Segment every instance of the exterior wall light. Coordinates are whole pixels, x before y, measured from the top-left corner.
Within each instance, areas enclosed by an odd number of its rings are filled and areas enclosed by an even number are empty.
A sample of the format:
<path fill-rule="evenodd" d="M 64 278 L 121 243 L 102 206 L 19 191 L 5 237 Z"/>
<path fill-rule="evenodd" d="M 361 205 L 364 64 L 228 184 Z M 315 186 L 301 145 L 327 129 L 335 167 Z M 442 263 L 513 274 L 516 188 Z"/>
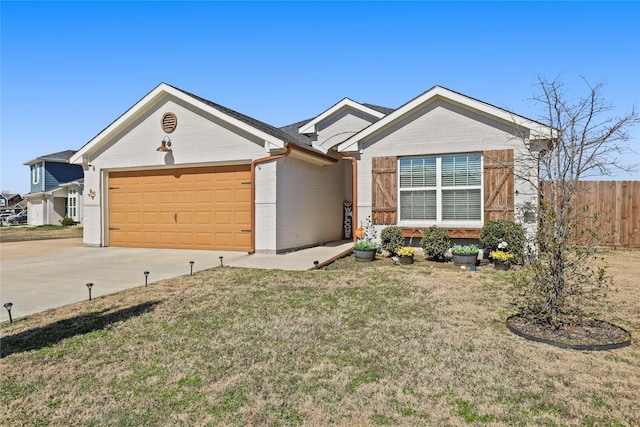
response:
<path fill-rule="evenodd" d="M 165 136 L 161 142 L 161 146 L 159 146 L 156 150 L 156 151 L 163 152 L 172 152 L 171 145 L 172 145 L 169 136 Z"/>

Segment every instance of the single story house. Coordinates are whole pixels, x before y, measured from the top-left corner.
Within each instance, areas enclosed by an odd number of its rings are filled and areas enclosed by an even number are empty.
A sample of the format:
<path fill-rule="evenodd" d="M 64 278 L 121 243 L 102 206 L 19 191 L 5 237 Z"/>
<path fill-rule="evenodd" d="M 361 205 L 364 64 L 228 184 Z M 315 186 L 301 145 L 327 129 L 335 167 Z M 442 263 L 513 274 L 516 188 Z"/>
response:
<path fill-rule="evenodd" d="M 502 217 L 513 218 L 517 204 L 537 200 L 537 188 L 515 176 L 537 173 L 537 163 L 532 157 L 526 163 L 514 161 L 530 153 L 522 140 L 534 142 L 549 133 L 544 125 L 437 85 L 396 109 L 364 104 L 345 98 L 312 119 L 277 128 L 162 82 L 73 155 L 69 162 L 84 169 L 83 215 L 84 245 L 208 249 L 277 253 L 352 237 L 352 228 L 359 226 L 369 217 L 378 229 L 394 223 L 405 229 L 406 236 L 416 236 L 425 227 L 435 224 L 449 229 L 451 237 L 476 238 L 486 219 Z"/>
<path fill-rule="evenodd" d="M 45 224 L 59 225 L 61 220 L 65 217 L 69 217 L 78 223 L 82 223 L 82 207 L 83 169 L 81 165 L 70 164 L 69 159 L 76 152 L 73 150 L 67 150 L 38 157 L 23 164 L 30 167 L 30 193 L 26 195 L 28 214 L 28 224 L 32 226 L 47 225 Z"/>

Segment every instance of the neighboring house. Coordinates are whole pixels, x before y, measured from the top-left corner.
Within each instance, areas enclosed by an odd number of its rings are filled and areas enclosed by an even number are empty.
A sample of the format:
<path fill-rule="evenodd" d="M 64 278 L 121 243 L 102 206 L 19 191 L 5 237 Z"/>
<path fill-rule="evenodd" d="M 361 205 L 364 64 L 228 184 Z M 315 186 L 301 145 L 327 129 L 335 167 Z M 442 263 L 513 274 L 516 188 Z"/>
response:
<path fill-rule="evenodd" d="M 231 250 L 274 253 L 340 240 L 343 236 L 343 203 L 352 204 L 356 227 L 370 216 L 379 229 L 392 223 L 401 226 L 407 236 L 418 236 L 422 228 L 435 224 L 449 229 L 452 237 L 477 238 L 484 222 L 491 218 L 513 218 L 516 204 L 537 200 L 537 190 L 513 175 L 537 172 L 535 159 L 524 165 L 513 160 L 526 152 L 521 136 L 533 144 L 549 131 L 544 125 L 438 86 L 436 86 L 395 110 L 345 99 L 315 117 L 279 129 L 164 83 L 160 84 L 79 150 L 69 161 L 84 168 L 84 244 L 90 246 L 118 246 Z"/>
<path fill-rule="evenodd" d="M 59 225 L 61 220 L 65 217 L 70 217 L 77 223 L 82 223 L 82 204 L 83 170 L 82 166 L 69 163 L 69 159 L 76 151 L 68 150 L 39 157 L 29 161 L 24 164 L 30 167 L 31 186 L 30 193 L 26 195 L 28 214 L 28 224 L 33 226 L 49 224 Z"/>
<path fill-rule="evenodd" d="M 9 212 L 13 214 L 18 213 L 25 207 L 21 204 L 22 198 L 19 194 L 1 193 L 0 196 L 0 212 Z"/>

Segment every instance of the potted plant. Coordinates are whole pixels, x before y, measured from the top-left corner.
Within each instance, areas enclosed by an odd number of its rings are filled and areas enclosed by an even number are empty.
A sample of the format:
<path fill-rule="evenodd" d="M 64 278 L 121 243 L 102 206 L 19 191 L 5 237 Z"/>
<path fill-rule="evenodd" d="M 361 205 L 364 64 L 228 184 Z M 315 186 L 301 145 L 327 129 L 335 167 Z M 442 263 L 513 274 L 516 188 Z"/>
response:
<path fill-rule="evenodd" d="M 414 256 L 416 252 L 416 250 L 412 247 L 403 247 L 397 251 L 397 255 L 399 259 L 400 264 L 406 265 L 411 264 L 414 262 Z"/>
<path fill-rule="evenodd" d="M 454 245 L 452 249 L 452 253 L 454 265 L 457 266 L 471 267 L 476 265 L 477 260 L 479 251 L 477 246 L 473 245 Z"/>
<path fill-rule="evenodd" d="M 357 241 L 354 245 L 354 254 L 356 261 L 361 262 L 370 262 L 374 260 L 378 249 L 378 245 L 374 242 L 368 239 L 364 238 Z"/>
<path fill-rule="evenodd" d="M 494 261 L 494 268 L 498 270 L 509 270 L 511 266 L 511 262 L 514 260 L 515 255 L 504 250 L 508 245 L 506 242 L 503 241 L 498 244 L 498 250 L 491 251 L 490 256 Z"/>
<path fill-rule="evenodd" d="M 370 262 L 374 260 L 378 249 L 378 244 L 374 241 L 377 237 L 377 233 L 371 221 L 371 217 L 367 217 L 366 224 L 362 229 L 363 237 L 358 240 L 354 243 L 354 255 L 357 262 Z"/>

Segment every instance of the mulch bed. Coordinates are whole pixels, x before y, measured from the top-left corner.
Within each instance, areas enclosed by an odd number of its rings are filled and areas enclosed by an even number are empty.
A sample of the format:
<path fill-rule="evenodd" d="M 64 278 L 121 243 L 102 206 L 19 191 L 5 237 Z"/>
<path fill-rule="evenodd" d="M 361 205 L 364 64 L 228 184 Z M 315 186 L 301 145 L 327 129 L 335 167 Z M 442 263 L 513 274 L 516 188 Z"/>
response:
<path fill-rule="evenodd" d="M 609 350 L 628 346 L 631 342 L 631 336 L 629 332 L 620 327 L 605 321 L 585 318 L 577 319 L 556 329 L 552 325 L 518 316 L 512 316 L 506 320 L 507 327 L 515 334 L 530 340 L 548 344 L 563 348 L 582 350 Z"/>

